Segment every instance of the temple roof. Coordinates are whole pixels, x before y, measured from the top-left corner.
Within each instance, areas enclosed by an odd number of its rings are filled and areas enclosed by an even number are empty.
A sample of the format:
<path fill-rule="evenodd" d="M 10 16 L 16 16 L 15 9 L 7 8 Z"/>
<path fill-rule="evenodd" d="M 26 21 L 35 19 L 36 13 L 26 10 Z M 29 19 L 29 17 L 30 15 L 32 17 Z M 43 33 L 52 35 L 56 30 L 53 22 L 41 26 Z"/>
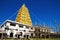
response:
<path fill-rule="evenodd" d="M 32 26 L 32 22 L 30 16 L 28 9 L 25 5 L 24 3 L 21 8 L 19 10 L 15 21 L 20 23 L 21 24 L 25 24 L 31 26 Z"/>

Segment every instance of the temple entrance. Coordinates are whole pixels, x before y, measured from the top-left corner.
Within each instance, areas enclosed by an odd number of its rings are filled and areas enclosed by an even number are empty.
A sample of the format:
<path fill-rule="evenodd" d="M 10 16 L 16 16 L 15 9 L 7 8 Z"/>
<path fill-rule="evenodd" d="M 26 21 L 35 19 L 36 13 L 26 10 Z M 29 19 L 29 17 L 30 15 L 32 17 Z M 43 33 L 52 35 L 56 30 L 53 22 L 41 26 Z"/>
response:
<path fill-rule="evenodd" d="M 24 35 L 24 37 L 28 39 L 29 37 L 29 35 Z"/>
<path fill-rule="evenodd" d="M 31 33 L 31 37 L 33 37 L 33 33 Z"/>
<path fill-rule="evenodd" d="M 44 35 L 42 35 L 42 38 L 44 38 Z"/>
<path fill-rule="evenodd" d="M 10 36 L 11 37 L 13 37 L 13 33 L 11 31 Z"/>
<path fill-rule="evenodd" d="M 46 38 L 49 38 L 49 35 L 47 35 Z"/>
<path fill-rule="evenodd" d="M 27 40 L 29 36 L 27 34 Z"/>

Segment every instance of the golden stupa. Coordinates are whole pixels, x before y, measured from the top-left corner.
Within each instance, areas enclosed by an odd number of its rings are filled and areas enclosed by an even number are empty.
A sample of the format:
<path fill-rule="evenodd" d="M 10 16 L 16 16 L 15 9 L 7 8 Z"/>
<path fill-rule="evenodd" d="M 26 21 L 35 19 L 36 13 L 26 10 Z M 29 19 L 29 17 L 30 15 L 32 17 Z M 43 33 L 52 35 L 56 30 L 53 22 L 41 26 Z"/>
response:
<path fill-rule="evenodd" d="M 32 26 L 32 22 L 30 18 L 30 15 L 28 9 L 25 5 L 24 3 L 23 5 L 19 10 L 15 21 L 20 23 L 21 24 L 25 24 L 29 26 Z"/>

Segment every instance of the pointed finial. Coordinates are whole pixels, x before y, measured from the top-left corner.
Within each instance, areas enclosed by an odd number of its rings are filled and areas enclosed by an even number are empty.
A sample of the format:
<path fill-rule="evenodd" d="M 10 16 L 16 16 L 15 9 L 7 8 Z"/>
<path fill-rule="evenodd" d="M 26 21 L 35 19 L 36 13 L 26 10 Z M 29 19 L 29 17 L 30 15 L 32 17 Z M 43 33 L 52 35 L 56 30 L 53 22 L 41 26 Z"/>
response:
<path fill-rule="evenodd" d="M 24 3 L 22 7 L 25 7 L 25 5 Z"/>

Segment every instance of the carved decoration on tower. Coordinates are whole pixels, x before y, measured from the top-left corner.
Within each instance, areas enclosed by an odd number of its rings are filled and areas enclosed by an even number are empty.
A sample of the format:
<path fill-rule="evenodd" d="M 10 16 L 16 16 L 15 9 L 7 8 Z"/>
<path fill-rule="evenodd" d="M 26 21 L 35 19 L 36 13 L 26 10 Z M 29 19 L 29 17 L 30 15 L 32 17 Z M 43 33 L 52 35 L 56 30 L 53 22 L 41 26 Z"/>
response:
<path fill-rule="evenodd" d="M 21 24 L 25 24 L 29 26 L 32 26 L 32 23 L 29 12 L 27 7 L 23 4 L 23 5 L 19 10 L 15 21 L 19 22 Z"/>

